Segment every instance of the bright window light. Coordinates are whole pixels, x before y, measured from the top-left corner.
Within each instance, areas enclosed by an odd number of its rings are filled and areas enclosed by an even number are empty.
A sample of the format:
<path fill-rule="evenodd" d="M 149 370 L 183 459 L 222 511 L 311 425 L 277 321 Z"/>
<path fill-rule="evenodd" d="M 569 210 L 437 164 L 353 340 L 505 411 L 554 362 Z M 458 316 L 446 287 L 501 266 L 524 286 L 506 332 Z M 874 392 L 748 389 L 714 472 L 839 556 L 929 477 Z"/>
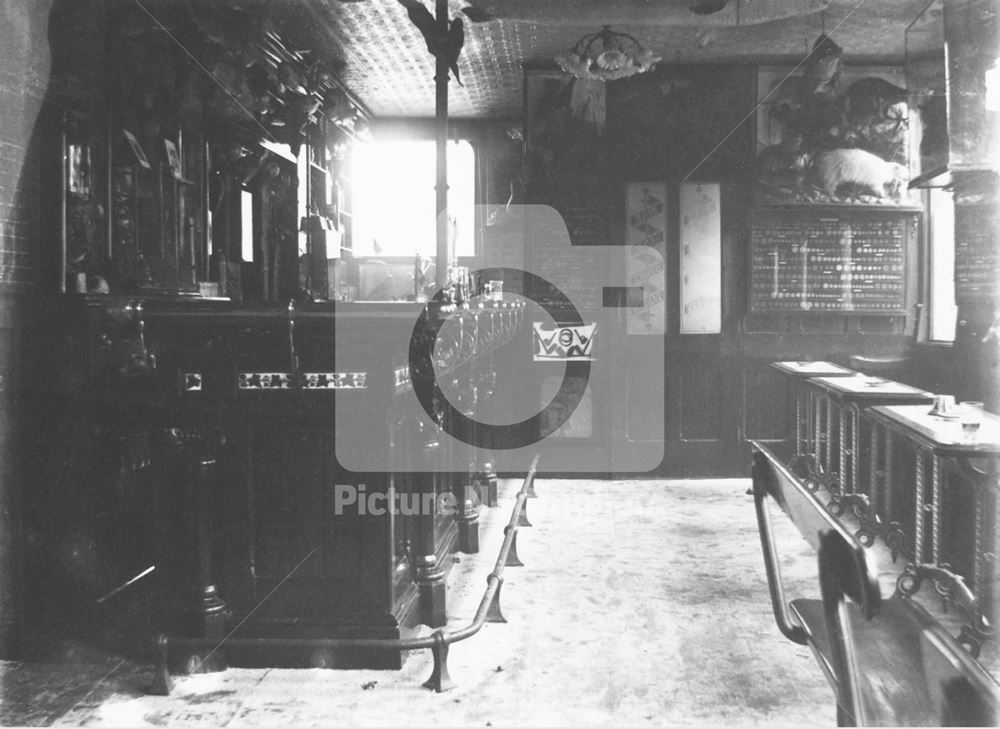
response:
<path fill-rule="evenodd" d="M 985 76 L 985 85 L 986 89 L 985 98 L 985 107 L 987 111 L 995 112 L 1000 110 L 1000 59 L 996 59 L 991 68 L 986 71 Z"/>
<path fill-rule="evenodd" d="M 243 261 L 249 262 L 253 262 L 254 258 L 253 215 L 253 197 L 252 193 L 246 190 L 241 190 L 241 256 Z"/>
<path fill-rule="evenodd" d="M 954 201 L 950 190 L 931 188 L 929 192 L 929 299 L 929 339 L 933 341 L 954 341 L 957 311 L 955 299 L 954 270 Z"/>
<path fill-rule="evenodd" d="M 356 144 L 352 152 L 353 226 L 354 253 L 358 256 L 414 256 L 417 252 L 432 258 L 436 252 L 436 145 L 434 141 L 380 141 Z M 475 254 L 474 232 L 475 156 L 471 144 L 464 140 L 448 143 L 448 204 L 452 249 L 457 256 L 471 256 Z"/>

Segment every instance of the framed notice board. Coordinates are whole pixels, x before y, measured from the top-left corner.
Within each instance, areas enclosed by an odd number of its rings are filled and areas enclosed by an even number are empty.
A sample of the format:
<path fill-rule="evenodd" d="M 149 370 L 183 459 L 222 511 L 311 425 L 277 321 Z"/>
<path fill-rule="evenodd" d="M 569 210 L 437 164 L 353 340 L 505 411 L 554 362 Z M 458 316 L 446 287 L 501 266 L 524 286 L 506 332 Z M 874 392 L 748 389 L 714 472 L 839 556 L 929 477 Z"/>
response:
<path fill-rule="evenodd" d="M 820 209 L 794 208 L 757 209 L 754 214 L 751 236 L 751 255 L 750 308 L 752 312 L 783 313 L 845 313 L 894 315 L 906 313 L 907 288 L 907 251 L 915 231 L 916 211 L 830 207 Z"/>

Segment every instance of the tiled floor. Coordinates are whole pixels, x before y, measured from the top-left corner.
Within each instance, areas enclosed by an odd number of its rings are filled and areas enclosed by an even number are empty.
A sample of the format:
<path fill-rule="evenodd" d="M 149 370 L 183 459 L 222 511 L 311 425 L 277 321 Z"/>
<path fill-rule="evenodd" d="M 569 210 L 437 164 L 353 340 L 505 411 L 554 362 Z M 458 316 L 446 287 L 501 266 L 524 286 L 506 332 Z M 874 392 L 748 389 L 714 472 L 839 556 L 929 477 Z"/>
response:
<path fill-rule="evenodd" d="M 494 725 L 835 725 L 833 695 L 808 650 L 784 640 L 773 626 L 751 498 L 745 494 L 748 481 L 542 481 L 536 485 L 540 498 L 528 501 L 528 516 L 535 527 L 520 530 L 517 547 L 525 566 L 505 570 L 501 604 L 509 624 L 487 624 L 480 634 L 451 648 L 449 667 L 458 688 L 439 695 L 420 687 L 432 667 L 428 652 L 410 654 L 402 671 L 231 669 L 222 673 L 177 678 L 171 697 L 147 696 L 152 668 L 83 651 L 64 665 L 0 663 L 3 697 L 0 720 L 5 725 L 139 726 Z M 498 549 L 517 483 L 509 482 L 499 508 L 488 513 L 479 555 L 463 556 L 451 574 L 449 598 L 455 626 L 464 625 L 474 613 Z M 784 577 L 814 594 L 815 556 L 784 519 L 776 518 L 785 548 Z"/>

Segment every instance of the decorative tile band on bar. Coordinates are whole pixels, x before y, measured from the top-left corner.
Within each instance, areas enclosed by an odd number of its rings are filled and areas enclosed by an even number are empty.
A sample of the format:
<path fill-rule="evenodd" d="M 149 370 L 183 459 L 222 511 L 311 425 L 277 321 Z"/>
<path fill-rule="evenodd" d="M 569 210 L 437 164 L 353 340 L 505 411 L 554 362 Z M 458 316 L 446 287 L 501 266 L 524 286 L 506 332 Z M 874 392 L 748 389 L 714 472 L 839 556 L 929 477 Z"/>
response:
<path fill-rule="evenodd" d="M 411 386 L 411 379 L 408 365 L 407 366 L 394 369 L 394 386 L 397 391 Z"/>
<path fill-rule="evenodd" d="M 330 372 L 308 373 L 278 372 L 240 372 L 237 376 L 238 390 L 286 390 L 299 389 L 312 390 L 367 389 L 367 372 Z"/>
<path fill-rule="evenodd" d="M 507 621 L 500 609 L 500 589 L 502 585 L 504 568 L 510 566 L 524 566 L 517 554 L 516 541 L 518 530 L 526 519 L 522 517 L 526 501 L 532 489 L 539 457 L 536 453 L 517 495 L 512 512 L 504 531 L 505 536 L 492 572 L 487 577 L 487 586 L 472 621 L 463 628 L 453 630 L 439 629 L 429 636 L 417 638 L 233 638 L 228 636 L 221 641 L 207 638 L 187 638 L 158 635 L 154 642 L 158 657 L 149 694 L 169 696 L 173 686 L 168 667 L 169 652 L 173 650 L 191 655 L 193 660 L 186 663 L 196 667 L 207 664 L 208 657 L 229 645 L 234 648 L 271 648 L 302 649 L 359 648 L 402 651 L 431 649 L 434 662 L 432 674 L 422 685 L 439 693 L 453 689 L 456 685 L 448 673 L 447 660 L 450 645 L 476 635 L 486 622 L 502 623 Z M 198 651 L 206 651 L 204 658 L 196 656 Z"/>

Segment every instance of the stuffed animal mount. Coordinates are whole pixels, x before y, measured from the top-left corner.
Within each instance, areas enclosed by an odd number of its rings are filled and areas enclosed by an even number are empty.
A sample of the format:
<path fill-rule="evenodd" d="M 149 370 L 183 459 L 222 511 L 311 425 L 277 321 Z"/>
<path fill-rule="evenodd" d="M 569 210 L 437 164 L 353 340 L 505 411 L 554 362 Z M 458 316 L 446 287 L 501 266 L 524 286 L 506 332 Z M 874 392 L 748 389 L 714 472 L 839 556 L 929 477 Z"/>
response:
<path fill-rule="evenodd" d="M 873 196 L 877 198 L 888 198 L 899 200 L 906 189 L 908 174 L 907 168 L 901 164 L 884 160 L 876 155 L 862 149 L 835 149 L 817 153 L 813 163 L 814 180 L 819 189 L 831 198 L 835 198 L 842 193 Z"/>
<path fill-rule="evenodd" d="M 848 85 L 841 82 L 839 71 L 824 75 L 820 84 L 806 72 L 800 77 L 784 78 L 761 104 L 759 138 L 763 145 L 757 154 L 756 171 L 762 196 L 769 202 L 805 202 L 909 205 L 907 156 L 908 138 L 906 91 L 881 78 L 864 77 Z M 837 58 L 835 47 L 826 57 Z"/>
<path fill-rule="evenodd" d="M 908 170 L 905 165 L 883 159 L 877 155 L 859 148 L 846 148 L 823 150 L 812 152 L 793 148 L 782 149 L 779 144 L 762 152 L 758 162 L 758 177 L 763 197 L 772 202 L 852 203 L 863 204 L 911 204 L 908 188 Z"/>

